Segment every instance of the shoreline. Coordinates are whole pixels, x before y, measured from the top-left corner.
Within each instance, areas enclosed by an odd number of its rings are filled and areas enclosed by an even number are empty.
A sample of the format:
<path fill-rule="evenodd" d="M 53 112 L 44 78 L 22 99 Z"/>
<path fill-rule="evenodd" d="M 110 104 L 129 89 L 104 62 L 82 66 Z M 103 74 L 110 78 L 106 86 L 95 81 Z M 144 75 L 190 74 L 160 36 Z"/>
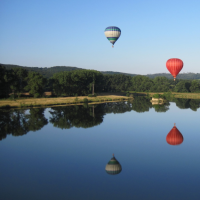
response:
<path fill-rule="evenodd" d="M 125 101 L 131 99 L 133 99 L 133 97 L 120 96 L 116 95 L 107 95 L 105 96 L 90 97 L 86 96 L 68 97 L 44 98 L 28 98 L 24 99 L 4 100 L 0 100 L 0 109 L 9 108 L 24 108 L 39 107 L 43 107 L 62 106 L 81 105 L 85 103 L 90 104 L 95 104 L 109 102 L 114 102 Z"/>
<path fill-rule="evenodd" d="M 171 94 L 172 94 L 174 98 L 178 98 L 191 99 L 200 99 L 200 93 L 185 93 L 171 92 Z M 160 94 L 169 93 L 167 92 L 136 92 L 130 91 L 130 94 L 133 94 L 135 96 L 141 96 L 139 95 L 143 96 L 141 95 L 146 96 L 148 93 L 151 98 L 154 94 Z"/>

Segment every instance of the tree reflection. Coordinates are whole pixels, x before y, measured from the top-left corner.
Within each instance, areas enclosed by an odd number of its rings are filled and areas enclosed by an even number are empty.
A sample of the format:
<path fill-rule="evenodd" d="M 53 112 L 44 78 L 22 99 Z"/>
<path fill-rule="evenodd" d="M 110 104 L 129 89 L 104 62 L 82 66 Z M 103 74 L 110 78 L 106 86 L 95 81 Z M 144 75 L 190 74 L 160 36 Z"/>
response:
<path fill-rule="evenodd" d="M 137 112 L 145 112 L 149 111 L 150 108 L 152 108 L 152 105 L 149 99 L 143 96 L 138 96 L 133 98 L 135 99 L 132 101 L 132 110 L 136 111 Z"/>
<path fill-rule="evenodd" d="M 36 108 L 31 108 L 29 112 L 29 114 L 27 114 L 27 110 L 16 110 L 12 111 L 8 110 L 2 110 L 0 113 L 0 140 L 7 137 L 6 136 L 7 134 L 11 134 L 14 136 L 20 136 L 25 134 L 29 132 L 30 131 L 36 131 L 41 129 L 44 125 L 48 124 L 48 120 L 45 118 L 44 114 L 44 110 L 43 108 L 39 108 L 35 109 Z"/>
<path fill-rule="evenodd" d="M 134 97 L 134 100 L 130 102 L 120 102 L 104 103 L 96 105 L 90 105 L 86 104 L 77 106 L 53 107 L 50 112 L 50 122 L 56 127 L 63 129 L 69 129 L 73 127 L 78 127 L 87 128 L 99 125 L 103 122 L 104 115 L 108 113 L 122 113 L 129 112 L 133 110 L 137 112 L 147 112 L 150 108 L 154 107 L 156 112 L 166 112 L 169 108 L 169 102 L 162 105 L 152 105 L 149 99 L 143 96 Z M 44 126 L 48 124 L 48 120 L 44 117 L 44 108 L 32 108 L 29 110 L 0 110 L 0 140 L 6 137 L 7 134 L 11 134 L 14 136 L 18 136 L 23 135 L 31 131 L 35 131 L 39 130 Z M 173 99 L 176 103 L 179 108 L 184 109 L 189 108 L 195 111 L 200 107 L 200 100 L 180 99 Z"/>
<path fill-rule="evenodd" d="M 198 99 L 191 99 L 189 105 L 190 103 L 190 109 L 194 110 L 192 111 L 197 111 L 197 110 L 200 106 L 200 100 Z"/>
<path fill-rule="evenodd" d="M 189 99 L 181 99 L 177 98 L 176 100 L 175 98 L 176 106 L 179 107 L 181 109 L 185 109 L 190 108 L 189 100 L 190 101 Z"/>
<path fill-rule="evenodd" d="M 51 123 L 56 127 L 63 129 L 69 129 L 73 127 L 78 127 L 87 128 L 95 126 L 101 124 L 103 121 L 104 115 L 107 113 L 122 113 L 133 110 L 132 109 L 132 104 L 128 102 L 115 102 L 111 103 L 106 103 L 95 105 L 90 105 L 86 104 L 78 106 L 57 107 L 52 107 L 50 112 L 52 116 L 50 118 L 50 123 Z"/>
<path fill-rule="evenodd" d="M 26 117 L 28 120 L 28 125 L 29 131 L 35 131 L 39 130 L 44 126 L 48 124 L 48 120 L 45 118 L 44 113 L 44 109 L 42 108 L 31 108 L 30 110 L 30 114 L 26 115 Z"/>
<path fill-rule="evenodd" d="M 175 99 L 174 101 L 176 102 L 176 106 L 180 108 L 181 109 L 187 109 L 189 108 L 194 111 L 198 111 L 197 110 L 200 106 L 200 100 L 198 99 Z"/>
<path fill-rule="evenodd" d="M 101 106 L 105 113 L 124 113 L 129 111 L 129 113 L 132 109 L 132 104 L 129 102 L 115 102 L 111 103 L 106 103 L 101 105 L 103 106 Z"/>
<path fill-rule="evenodd" d="M 50 123 L 51 123 L 56 127 L 63 129 L 68 129 L 72 127 L 75 127 L 80 128 L 78 127 L 87 128 L 92 127 L 100 124 L 103 122 L 103 118 L 104 114 L 103 109 L 102 111 L 101 106 L 97 105 L 89 106 L 86 105 L 82 106 L 73 106 L 61 107 L 57 107 L 51 108 L 50 114 L 51 112 L 52 117 L 50 117 Z"/>
<path fill-rule="evenodd" d="M 163 103 L 165 104 L 154 104 L 153 106 L 156 112 L 165 112 L 169 110 L 169 107 L 170 103 L 168 102 Z"/>

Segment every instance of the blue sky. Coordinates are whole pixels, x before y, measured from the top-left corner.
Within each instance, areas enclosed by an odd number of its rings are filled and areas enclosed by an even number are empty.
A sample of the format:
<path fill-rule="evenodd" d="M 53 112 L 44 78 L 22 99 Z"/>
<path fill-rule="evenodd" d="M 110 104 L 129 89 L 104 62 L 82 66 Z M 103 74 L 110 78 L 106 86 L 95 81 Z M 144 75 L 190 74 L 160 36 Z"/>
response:
<path fill-rule="evenodd" d="M 199 24 L 200 14 L 200 0 L 134 0 L 120 1 L 112 0 L 106 1 L 84 0 L 0 0 L 0 63 L 7 64 L 15 64 L 25 66 L 45 67 L 60 66 L 73 66 L 88 69 L 94 69 L 100 71 L 115 71 L 140 74 L 163 73 L 169 73 L 165 65 L 168 58 L 179 58 L 183 60 L 184 64 L 183 73 L 191 72 L 196 73 L 200 73 L 200 28 Z M 113 49 L 104 34 L 104 29 L 109 26 L 116 26 L 120 28 L 122 32 L 120 37 Z"/>

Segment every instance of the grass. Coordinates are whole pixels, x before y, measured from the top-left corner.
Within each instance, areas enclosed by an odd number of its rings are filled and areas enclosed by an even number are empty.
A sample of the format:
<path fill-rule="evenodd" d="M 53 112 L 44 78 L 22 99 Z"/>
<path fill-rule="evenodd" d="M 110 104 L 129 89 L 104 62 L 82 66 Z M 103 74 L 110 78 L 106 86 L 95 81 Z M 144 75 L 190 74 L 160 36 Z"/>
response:
<path fill-rule="evenodd" d="M 99 102 L 118 101 L 126 100 L 131 99 L 130 97 L 113 95 L 108 95 L 106 96 L 88 97 L 84 96 L 72 97 L 67 97 L 49 98 L 34 98 L 18 99 L 12 100 L 8 99 L 4 99 L 0 101 L 0 108 L 4 108 L 19 107 L 19 108 L 32 107 L 50 106 L 57 105 L 68 105 L 81 104 L 85 103 L 86 100 L 83 100 L 87 98 L 89 104 L 90 103 Z"/>
<path fill-rule="evenodd" d="M 172 94 L 173 94 L 175 98 L 179 98 L 192 99 L 200 99 L 200 93 L 182 93 L 172 92 Z M 136 96 L 139 95 L 145 95 L 149 94 L 150 98 L 151 97 L 155 94 L 165 94 L 162 92 L 156 92 L 158 93 L 154 92 L 147 92 L 149 93 L 145 92 L 129 92 L 132 93 Z"/>

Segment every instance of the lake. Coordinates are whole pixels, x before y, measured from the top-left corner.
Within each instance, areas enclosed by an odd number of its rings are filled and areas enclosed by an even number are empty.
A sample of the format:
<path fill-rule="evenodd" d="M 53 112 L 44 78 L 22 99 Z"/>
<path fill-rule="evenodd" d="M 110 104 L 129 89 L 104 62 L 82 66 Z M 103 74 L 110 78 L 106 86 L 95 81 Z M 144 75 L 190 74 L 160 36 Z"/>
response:
<path fill-rule="evenodd" d="M 19 199 L 38 200 L 50 199 L 89 200 L 131 199 L 144 200 L 148 199 L 157 200 L 189 200 L 200 200 L 200 108 L 200 100 L 177 99 L 173 102 L 169 102 L 164 105 L 153 105 L 144 97 L 136 97 L 133 102 L 106 103 L 97 105 L 61 106 L 49 108 L 40 108 L 5 110 L 0 110 L 0 189 L 0 199 L 5 200 Z"/>

